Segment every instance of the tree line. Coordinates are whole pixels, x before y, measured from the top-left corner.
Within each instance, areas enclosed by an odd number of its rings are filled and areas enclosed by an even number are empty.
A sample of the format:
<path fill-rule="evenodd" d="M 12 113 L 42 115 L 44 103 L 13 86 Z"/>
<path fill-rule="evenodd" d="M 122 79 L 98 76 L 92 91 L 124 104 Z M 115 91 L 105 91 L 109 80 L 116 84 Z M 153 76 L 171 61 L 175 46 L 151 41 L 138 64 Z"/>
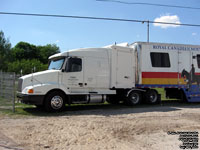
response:
<path fill-rule="evenodd" d="M 60 53 L 59 47 L 54 44 L 48 44 L 44 46 L 38 46 L 25 42 L 21 42 L 17 43 L 14 47 L 11 47 L 11 43 L 10 43 L 8 38 L 6 38 L 3 31 L 0 31 L 0 70 L 7 72 L 14 72 L 18 74 L 22 73 L 23 74 L 28 74 L 33 72 L 33 67 L 35 71 L 39 71 L 46 70 L 48 66 L 48 57 L 56 53 Z"/>

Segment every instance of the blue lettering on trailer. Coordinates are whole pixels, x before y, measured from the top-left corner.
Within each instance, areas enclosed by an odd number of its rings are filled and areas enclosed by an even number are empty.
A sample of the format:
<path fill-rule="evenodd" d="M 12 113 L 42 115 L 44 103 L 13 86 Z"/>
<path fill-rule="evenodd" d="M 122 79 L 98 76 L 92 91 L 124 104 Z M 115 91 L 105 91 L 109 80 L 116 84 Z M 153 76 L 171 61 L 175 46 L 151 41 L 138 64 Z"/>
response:
<path fill-rule="evenodd" d="M 176 45 L 178 46 L 174 45 L 153 45 L 153 49 L 169 50 L 175 50 L 190 51 L 200 51 L 200 47 L 192 47 L 180 46 Z"/>

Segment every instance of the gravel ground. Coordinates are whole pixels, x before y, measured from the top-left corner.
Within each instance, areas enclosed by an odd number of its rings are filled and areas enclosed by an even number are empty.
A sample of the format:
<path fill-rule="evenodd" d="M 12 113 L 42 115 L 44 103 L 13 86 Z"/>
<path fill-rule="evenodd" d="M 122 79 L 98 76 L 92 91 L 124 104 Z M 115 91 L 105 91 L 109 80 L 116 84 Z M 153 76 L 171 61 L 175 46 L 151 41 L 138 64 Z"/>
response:
<path fill-rule="evenodd" d="M 116 108 L 111 106 L 105 109 L 100 107 L 88 110 L 73 110 L 67 111 L 61 115 L 43 116 L 36 116 L 21 118 L 23 117 L 18 118 L 0 117 L 0 150 L 76 150 L 113 150 L 150 150 L 148 149 L 157 150 L 176 150 L 180 149 L 179 146 L 183 143 L 179 139 L 179 135 L 169 135 L 167 131 L 181 132 L 190 131 L 188 132 L 196 131 L 200 133 L 200 104 L 188 104 L 183 105 L 171 105 L 163 106 L 159 105 L 155 106 L 142 106 L 134 108 Z"/>

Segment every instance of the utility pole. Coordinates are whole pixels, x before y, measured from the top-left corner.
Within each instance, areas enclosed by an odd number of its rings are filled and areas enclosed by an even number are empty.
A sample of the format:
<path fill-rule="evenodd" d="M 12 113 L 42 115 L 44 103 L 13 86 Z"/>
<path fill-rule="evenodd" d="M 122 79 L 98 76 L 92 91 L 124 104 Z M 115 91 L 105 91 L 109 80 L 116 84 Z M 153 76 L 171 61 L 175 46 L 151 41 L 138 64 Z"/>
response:
<path fill-rule="evenodd" d="M 149 19 L 147 22 L 147 42 L 149 42 Z"/>
<path fill-rule="evenodd" d="M 147 21 L 142 21 L 142 24 L 147 23 L 147 42 L 149 42 L 149 20 Z"/>

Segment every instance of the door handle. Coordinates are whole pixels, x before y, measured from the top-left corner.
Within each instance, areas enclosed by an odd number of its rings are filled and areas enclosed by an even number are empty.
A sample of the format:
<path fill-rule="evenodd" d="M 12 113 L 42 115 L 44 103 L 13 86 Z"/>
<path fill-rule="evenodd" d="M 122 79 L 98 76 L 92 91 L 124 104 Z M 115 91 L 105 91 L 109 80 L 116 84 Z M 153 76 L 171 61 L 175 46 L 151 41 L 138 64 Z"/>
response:
<path fill-rule="evenodd" d="M 81 88 L 83 85 L 83 83 L 78 83 L 78 84 Z"/>

